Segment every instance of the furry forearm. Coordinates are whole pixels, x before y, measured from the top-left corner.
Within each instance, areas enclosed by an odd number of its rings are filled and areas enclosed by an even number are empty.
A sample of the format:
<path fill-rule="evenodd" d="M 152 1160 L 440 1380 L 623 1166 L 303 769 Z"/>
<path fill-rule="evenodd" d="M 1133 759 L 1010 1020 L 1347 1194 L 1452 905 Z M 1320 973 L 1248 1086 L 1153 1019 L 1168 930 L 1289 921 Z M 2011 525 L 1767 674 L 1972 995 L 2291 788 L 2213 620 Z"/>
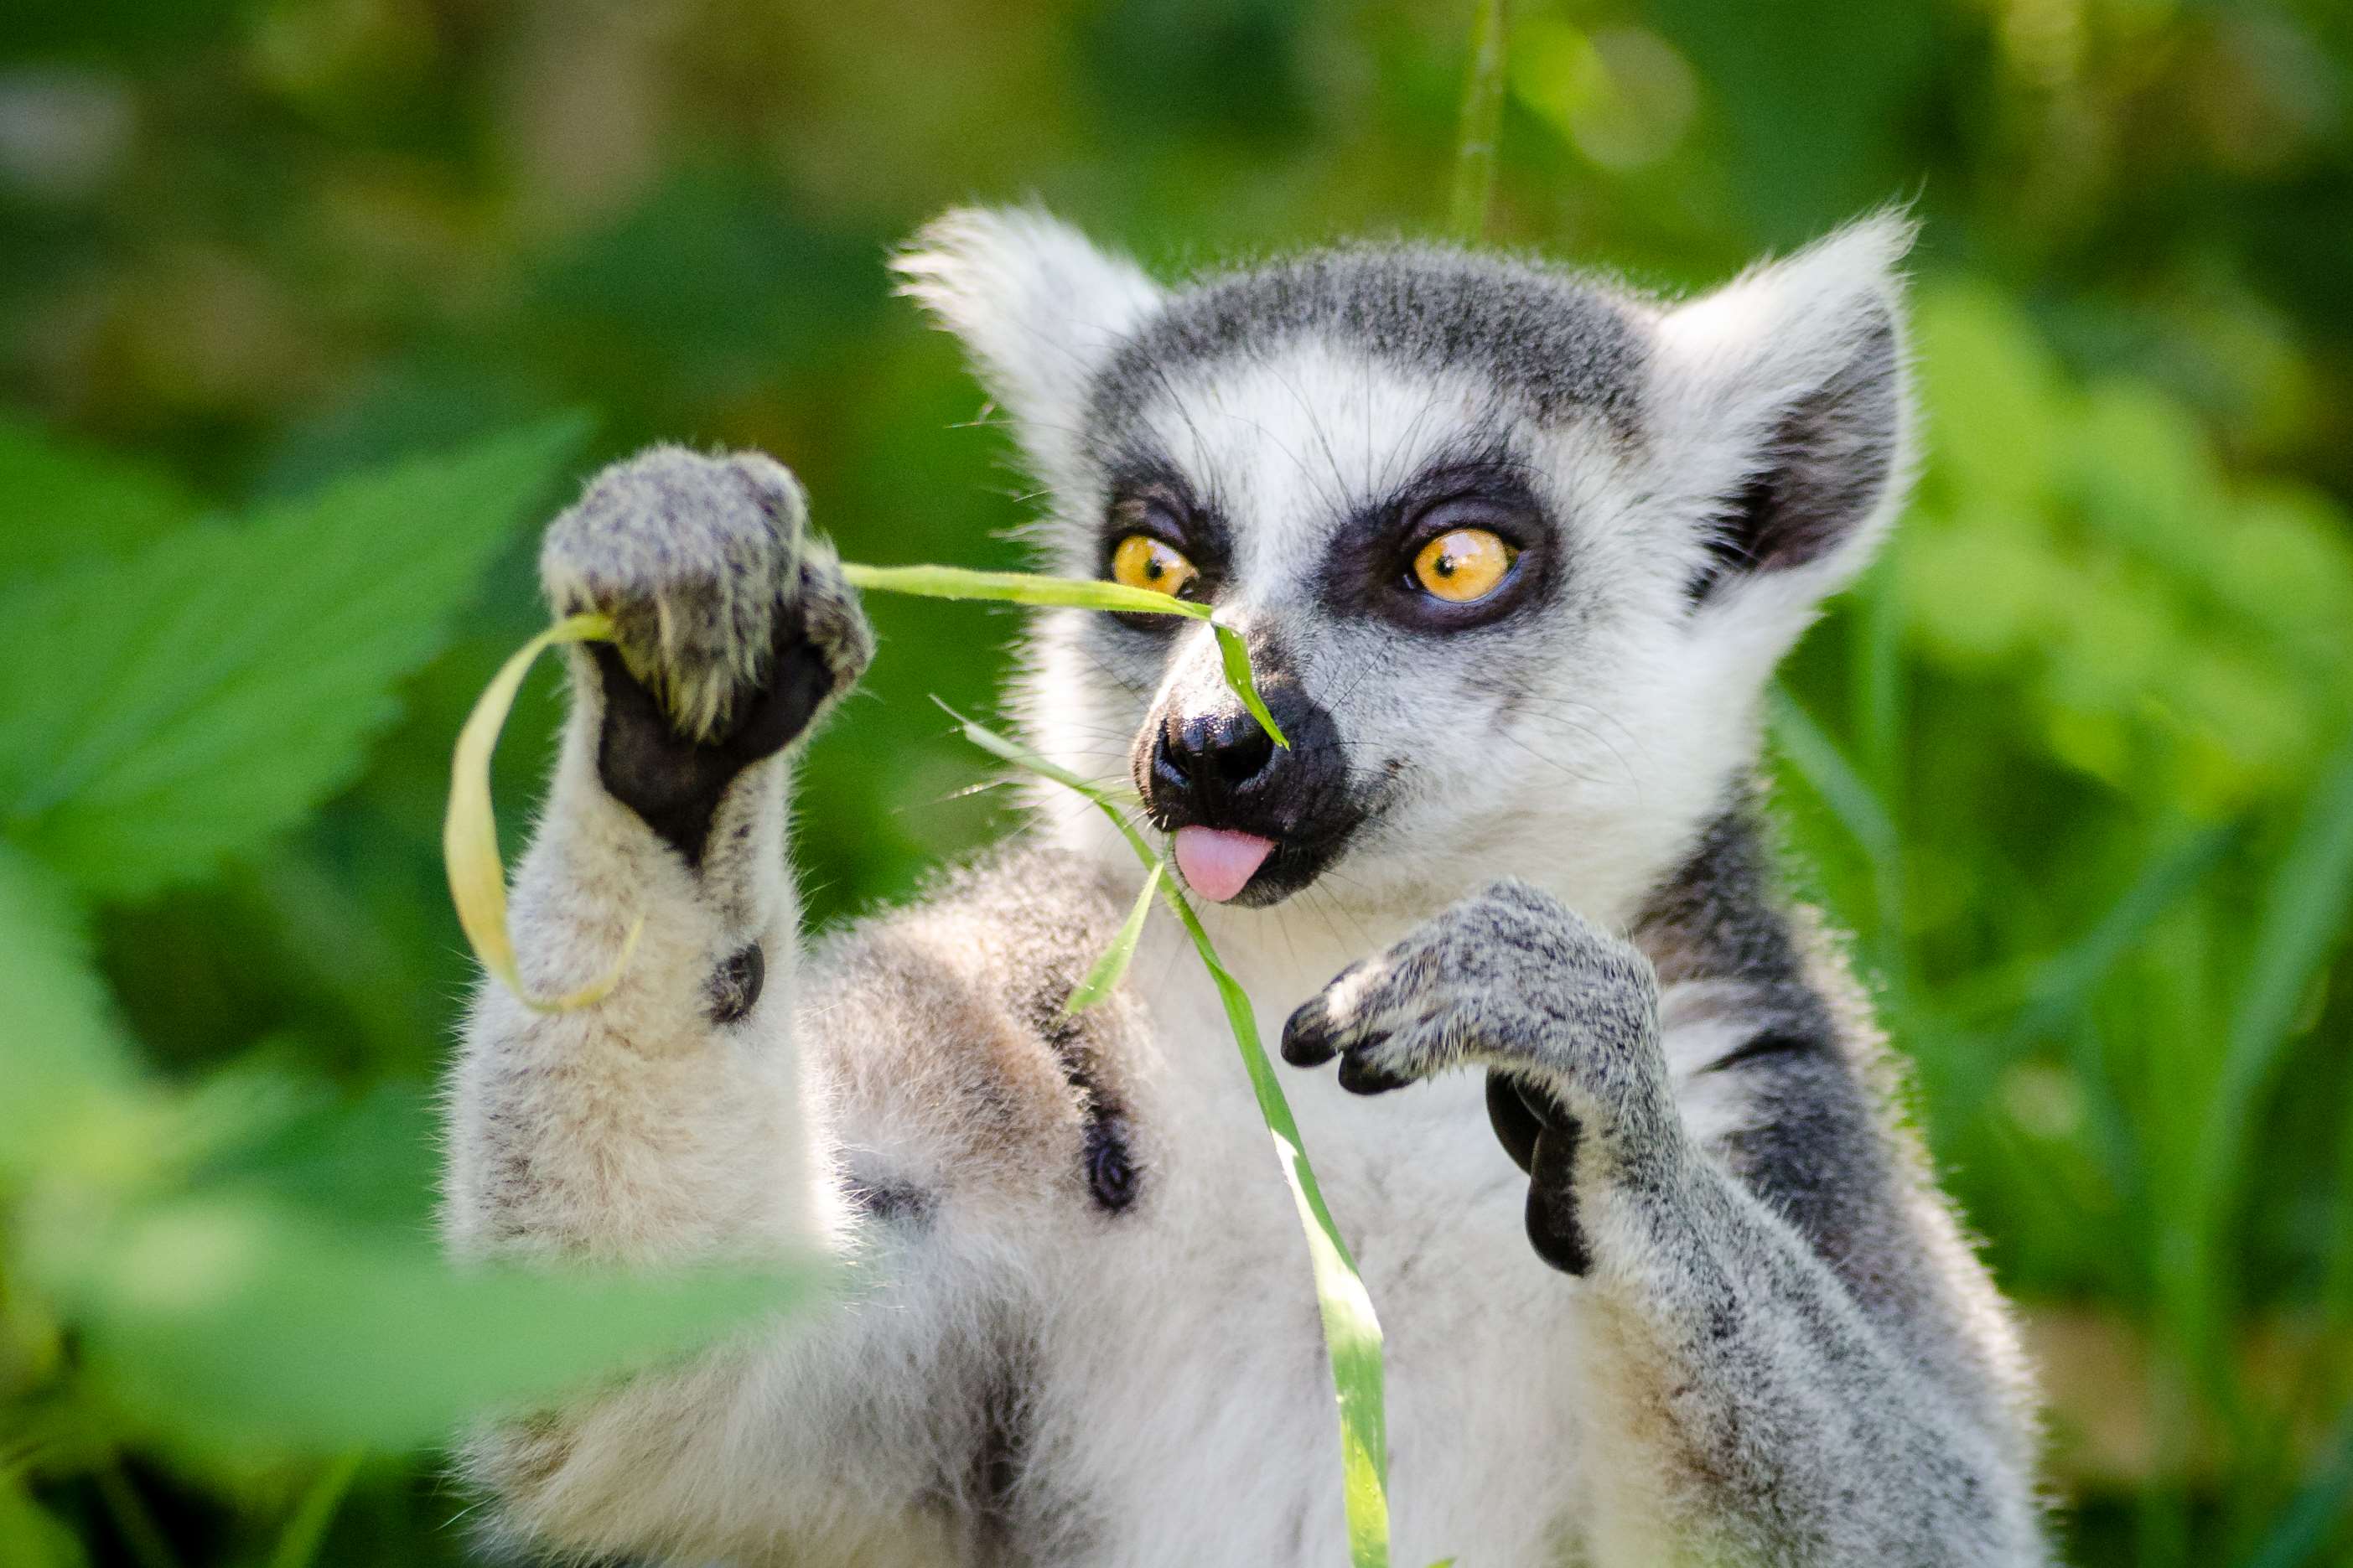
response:
<path fill-rule="evenodd" d="M 789 1027 L 797 916 L 781 856 L 786 760 L 755 763 L 729 788 L 712 825 L 713 854 L 691 868 L 601 784 L 595 759 L 599 720 L 593 697 L 578 702 L 545 817 L 517 877 L 512 921 L 520 960 L 532 984 L 554 988 L 578 984 L 611 963 L 633 921 L 643 919 L 643 934 L 615 991 L 598 1005 L 565 1014 L 536 1015 L 492 982 L 479 994 L 452 1087 L 447 1218 L 452 1242 L 463 1250 L 562 1251 L 638 1262 L 776 1247 L 808 1237 L 815 1226 L 812 1173 Z"/>
<path fill-rule="evenodd" d="M 1794 1231 L 1709 1156 L 1684 1142 L 1654 1151 L 1636 1166 L 1580 1181 L 1580 1211 L 1593 1242 L 1584 1357 L 1594 1394 L 1591 1537 L 1597 1563 L 1608 1568 L 1661 1563 L 2013 1565 L 2044 1561 L 2031 1485 L 2003 1442 L 1886 1344 L 1833 1272 Z"/>

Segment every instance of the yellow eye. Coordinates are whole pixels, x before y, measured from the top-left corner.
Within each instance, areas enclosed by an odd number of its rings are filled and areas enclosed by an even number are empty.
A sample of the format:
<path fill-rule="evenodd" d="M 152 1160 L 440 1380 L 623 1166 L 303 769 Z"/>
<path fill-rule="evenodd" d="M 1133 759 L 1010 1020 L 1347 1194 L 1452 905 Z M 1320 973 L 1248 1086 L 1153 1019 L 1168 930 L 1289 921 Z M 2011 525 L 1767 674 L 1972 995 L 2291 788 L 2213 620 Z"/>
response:
<path fill-rule="evenodd" d="M 1468 528 L 1451 531 L 1429 542 L 1418 553 L 1412 567 L 1418 584 L 1430 594 L 1449 602 L 1467 604 L 1484 598 L 1504 580 L 1517 552 L 1499 536 L 1483 529 Z"/>
<path fill-rule="evenodd" d="M 1123 585 L 1177 595 L 1198 578 L 1198 571 L 1184 554 L 1155 538 L 1143 534 L 1131 534 L 1121 540 L 1113 552 L 1112 566 L 1113 579 Z"/>

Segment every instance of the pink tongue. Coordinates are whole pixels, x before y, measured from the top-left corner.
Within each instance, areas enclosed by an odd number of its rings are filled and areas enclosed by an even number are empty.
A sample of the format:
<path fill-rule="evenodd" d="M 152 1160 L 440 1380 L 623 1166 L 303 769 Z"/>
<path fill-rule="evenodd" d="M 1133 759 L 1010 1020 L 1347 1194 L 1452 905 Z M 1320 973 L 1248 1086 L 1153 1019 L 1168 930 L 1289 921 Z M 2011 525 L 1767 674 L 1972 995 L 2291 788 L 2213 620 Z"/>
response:
<path fill-rule="evenodd" d="M 1175 836 L 1174 847 L 1176 865 L 1187 884 L 1198 894 L 1214 901 L 1228 901 L 1239 894 L 1274 847 L 1273 841 L 1252 834 L 1196 826 L 1181 827 Z"/>

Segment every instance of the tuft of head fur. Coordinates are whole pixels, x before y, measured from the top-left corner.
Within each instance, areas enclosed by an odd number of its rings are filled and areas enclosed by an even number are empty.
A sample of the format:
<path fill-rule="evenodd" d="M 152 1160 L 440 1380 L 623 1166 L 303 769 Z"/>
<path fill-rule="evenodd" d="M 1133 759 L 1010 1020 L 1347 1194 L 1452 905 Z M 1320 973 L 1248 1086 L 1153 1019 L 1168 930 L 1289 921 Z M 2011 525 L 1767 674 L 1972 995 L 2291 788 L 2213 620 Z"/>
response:
<path fill-rule="evenodd" d="M 1203 587 L 1329 737 L 1301 772 L 1302 820 L 1241 826 L 1314 841 L 1340 901 L 1423 908 L 1506 874 L 1525 877 L 1600 920 L 1626 920 L 1756 763 L 1762 690 L 1822 600 L 1859 573 L 1901 506 L 1910 475 L 1912 425 L 1898 267 L 1913 229 L 1883 213 L 1689 301 L 1662 301 L 1561 267 L 1432 245 L 1353 245 L 1201 277 L 1166 289 L 1040 213 L 960 211 L 934 223 L 899 263 L 907 289 L 960 337 L 1046 488 L 1049 569 L 1099 576 L 1120 536 L 1146 524 L 1195 557 Z M 1059 613 L 1038 622 L 1022 701 L 1033 741 L 1067 767 L 1105 778 L 1124 760 L 1111 737 L 1132 735 L 1138 782 L 1159 729 L 1224 701 L 1209 632 Z M 1398 593 L 1403 543 L 1454 516 L 1511 534 L 1519 577 L 1508 614 L 1422 616 Z"/>

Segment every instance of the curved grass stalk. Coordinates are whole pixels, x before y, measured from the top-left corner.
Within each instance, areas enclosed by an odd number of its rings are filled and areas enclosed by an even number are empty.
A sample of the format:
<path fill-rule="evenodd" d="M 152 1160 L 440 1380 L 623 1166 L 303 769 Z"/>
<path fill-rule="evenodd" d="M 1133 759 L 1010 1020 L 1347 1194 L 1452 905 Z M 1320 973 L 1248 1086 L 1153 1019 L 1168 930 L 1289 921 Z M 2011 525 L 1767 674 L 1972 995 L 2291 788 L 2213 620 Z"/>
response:
<path fill-rule="evenodd" d="M 1166 864 L 1122 814 L 1114 797 L 1018 743 L 948 710 L 968 740 L 999 759 L 1071 789 L 1101 808 L 1147 869 L 1145 897 L 1155 884 L 1183 925 L 1219 994 L 1305 1236 L 1340 1417 L 1345 1508 L 1354 1568 L 1386 1568 L 1390 1559 L 1382 1333 L 1360 1273 L 1323 1198 L 1292 1112 L 1261 1044 L 1248 993 L 1222 964 L 1195 910 L 1166 873 Z M 1134 935 L 1124 927 L 1120 938 L 1133 952 Z"/>
<path fill-rule="evenodd" d="M 642 931 L 642 917 L 632 925 L 609 972 L 576 990 L 549 997 L 533 996 L 522 980 L 508 925 L 506 878 L 499 849 L 489 770 L 496 742 L 524 677 L 542 651 L 558 644 L 610 639 L 614 629 L 608 616 L 586 612 L 559 621 L 530 640 L 507 659 L 476 701 L 457 740 L 444 834 L 445 868 L 459 921 L 479 961 L 528 1006 L 542 1012 L 569 1011 L 597 1003 L 616 986 Z"/>
<path fill-rule="evenodd" d="M 1483 239 L 1495 176 L 1505 82 L 1505 23 L 1504 0 L 1475 0 L 1469 63 L 1466 68 L 1450 198 L 1448 235 L 1459 244 L 1474 245 Z"/>
<path fill-rule="evenodd" d="M 1289 741 L 1263 702 L 1256 688 L 1244 641 L 1236 629 L 1218 619 L 1213 606 L 1116 583 L 928 565 L 881 567 L 844 563 L 842 570 L 849 583 L 860 589 L 949 599 L 1008 602 L 1036 606 L 1066 606 L 1113 612 L 1171 615 L 1208 622 L 1219 643 L 1224 676 L 1229 687 L 1276 744 L 1289 750 Z"/>

